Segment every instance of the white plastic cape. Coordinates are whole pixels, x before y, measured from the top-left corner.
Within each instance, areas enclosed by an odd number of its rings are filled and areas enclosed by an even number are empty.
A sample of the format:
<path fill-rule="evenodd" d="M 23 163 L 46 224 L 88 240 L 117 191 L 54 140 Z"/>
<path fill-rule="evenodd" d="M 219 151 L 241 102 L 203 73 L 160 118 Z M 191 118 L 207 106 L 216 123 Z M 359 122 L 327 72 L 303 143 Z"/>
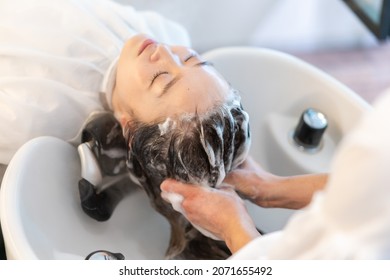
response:
<path fill-rule="evenodd" d="M 159 41 L 169 44 L 189 45 L 189 38 L 187 33 L 180 25 L 168 20 L 153 12 L 138 12 L 129 6 L 124 6 L 108 0 L 3 0 L 0 3 L 0 163 L 7 164 L 18 148 L 27 141 L 35 137 L 45 135 L 55 136 L 68 141 L 74 138 L 91 112 L 104 109 L 99 93 L 104 76 L 110 66 L 119 55 L 124 42 L 136 33 L 147 33 Z"/>
<path fill-rule="evenodd" d="M 317 193 L 308 207 L 293 215 L 284 230 L 257 238 L 237 252 L 231 259 L 390 259 L 390 130 L 389 126 L 390 116 L 390 91 L 375 103 L 374 110 L 370 112 L 361 120 L 359 124 L 342 142 L 332 164 L 329 181 L 324 191 Z"/>

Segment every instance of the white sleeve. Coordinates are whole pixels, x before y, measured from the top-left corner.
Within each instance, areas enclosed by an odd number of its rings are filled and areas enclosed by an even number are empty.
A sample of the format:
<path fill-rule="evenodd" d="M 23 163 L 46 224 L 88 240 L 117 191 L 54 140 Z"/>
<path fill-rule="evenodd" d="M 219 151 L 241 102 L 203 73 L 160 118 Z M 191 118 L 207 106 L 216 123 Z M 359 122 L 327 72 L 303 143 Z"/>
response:
<path fill-rule="evenodd" d="M 390 168 L 390 91 L 374 104 L 374 110 L 368 113 L 354 130 L 342 142 L 332 164 L 329 180 L 325 190 L 316 194 L 308 207 L 293 215 L 284 230 L 268 242 L 266 236 L 257 238 L 239 251 L 232 259 L 376 259 L 390 259 L 390 253 Z"/>

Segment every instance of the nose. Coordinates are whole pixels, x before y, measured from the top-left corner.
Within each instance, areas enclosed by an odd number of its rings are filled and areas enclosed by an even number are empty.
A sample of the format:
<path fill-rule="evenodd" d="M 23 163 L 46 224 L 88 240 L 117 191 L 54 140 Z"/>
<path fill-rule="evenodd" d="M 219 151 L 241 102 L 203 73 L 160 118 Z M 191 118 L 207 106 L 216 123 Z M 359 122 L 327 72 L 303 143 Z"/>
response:
<path fill-rule="evenodd" d="M 158 44 L 157 48 L 155 50 L 151 56 L 150 59 L 151 62 L 162 62 L 166 64 L 179 66 L 181 63 L 180 58 L 174 53 L 172 51 L 169 46 L 162 44 Z"/>

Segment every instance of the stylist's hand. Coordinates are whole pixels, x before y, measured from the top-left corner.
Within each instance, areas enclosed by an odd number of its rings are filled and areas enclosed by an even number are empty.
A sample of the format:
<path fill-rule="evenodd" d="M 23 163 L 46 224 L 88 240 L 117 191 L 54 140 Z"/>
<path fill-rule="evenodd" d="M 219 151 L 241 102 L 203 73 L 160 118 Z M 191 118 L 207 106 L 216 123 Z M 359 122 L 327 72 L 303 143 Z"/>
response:
<path fill-rule="evenodd" d="M 309 204 L 314 193 L 324 188 L 326 184 L 328 176 L 327 174 L 308 174 L 284 177 L 274 175 L 266 171 L 249 156 L 237 169 L 230 171 L 224 179 L 224 183 L 233 186 L 235 190 L 243 196 L 259 206 L 266 208 L 275 207 L 291 209 L 300 209 Z"/>
<path fill-rule="evenodd" d="M 228 173 L 223 182 L 232 186 L 243 196 L 258 205 L 264 207 L 276 207 L 273 204 L 274 199 L 274 195 L 273 193 L 277 191 L 277 184 L 281 179 L 281 178 L 266 171 L 257 163 L 249 156 L 238 168 L 233 170 Z"/>
<path fill-rule="evenodd" d="M 238 195 L 231 188 L 209 189 L 194 185 L 184 184 L 171 179 L 167 179 L 161 185 L 162 192 L 175 193 L 183 196 L 182 207 L 188 220 L 192 223 L 205 229 L 221 239 L 225 241 L 232 253 L 235 252 L 250 241 L 260 235 L 247 211 L 244 203 Z"/>

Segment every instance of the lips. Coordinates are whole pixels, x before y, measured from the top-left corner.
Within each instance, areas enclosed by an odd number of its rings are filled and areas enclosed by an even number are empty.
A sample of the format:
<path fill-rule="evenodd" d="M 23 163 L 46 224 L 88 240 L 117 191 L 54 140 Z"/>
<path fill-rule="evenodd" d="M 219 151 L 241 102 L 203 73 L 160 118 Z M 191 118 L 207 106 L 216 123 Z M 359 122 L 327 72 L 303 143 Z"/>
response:
<path fill-rule="evenodd" d="M 140 55 L 147 47 L 156 43 L 154 40 L 150 39 L 146 39 L 141 45 L 138 52 L 138 55 Z"/>

